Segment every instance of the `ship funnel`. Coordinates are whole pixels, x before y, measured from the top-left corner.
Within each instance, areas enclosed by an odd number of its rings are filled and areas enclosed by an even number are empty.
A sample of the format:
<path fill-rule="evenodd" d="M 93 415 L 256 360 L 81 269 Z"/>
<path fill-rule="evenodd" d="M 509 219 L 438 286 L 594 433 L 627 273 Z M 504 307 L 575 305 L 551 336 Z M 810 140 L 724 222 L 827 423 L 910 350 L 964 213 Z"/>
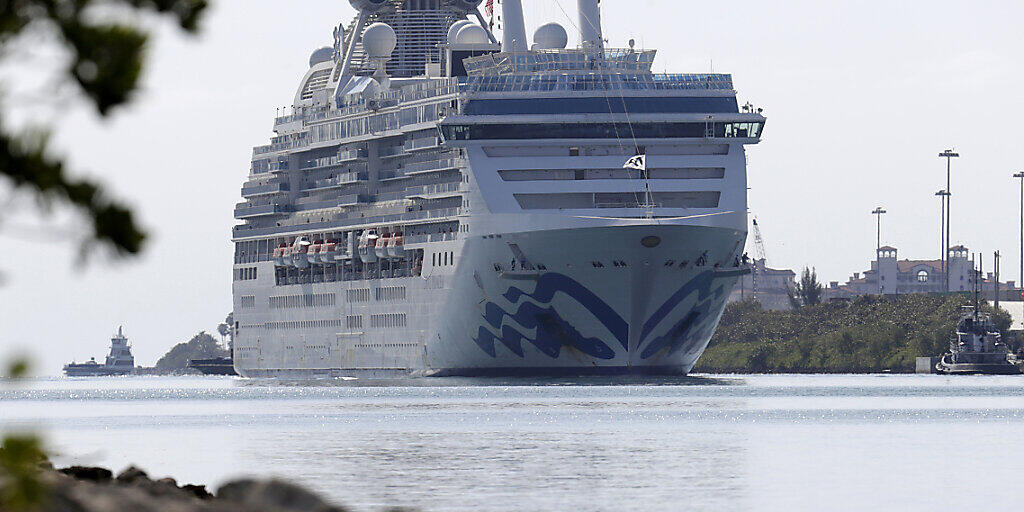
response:
<path fill-rule="evenodd" d="M 601 26 L 601 13 L 599 4 L 599 0 L 577 0 L 578 7 L 579 23 L 581 34 L 581 46 L 585 49 L 603 50 L 603 38 Z"/>
<path fill-rule="evenodd" d="M 505 0 L 502 5 L 503 22 L 502 47 L 502 52 L 523 52 L 527 51 L 527 45 L 525 24 L 521 0 Z"/>

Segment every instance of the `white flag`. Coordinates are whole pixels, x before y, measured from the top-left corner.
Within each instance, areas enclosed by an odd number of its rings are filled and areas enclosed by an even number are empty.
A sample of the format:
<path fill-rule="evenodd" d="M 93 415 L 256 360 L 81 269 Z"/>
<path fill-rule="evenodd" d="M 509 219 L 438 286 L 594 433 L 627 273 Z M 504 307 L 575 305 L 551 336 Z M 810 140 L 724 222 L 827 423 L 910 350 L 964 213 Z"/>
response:
<path fill-rule="evenodd" d="M 623 166 L 623 168 L 630 169 L 634 169 L 642 171 L 646 171 L 646 155 L 641 154 L 633 157 L 628 160 Z"/>

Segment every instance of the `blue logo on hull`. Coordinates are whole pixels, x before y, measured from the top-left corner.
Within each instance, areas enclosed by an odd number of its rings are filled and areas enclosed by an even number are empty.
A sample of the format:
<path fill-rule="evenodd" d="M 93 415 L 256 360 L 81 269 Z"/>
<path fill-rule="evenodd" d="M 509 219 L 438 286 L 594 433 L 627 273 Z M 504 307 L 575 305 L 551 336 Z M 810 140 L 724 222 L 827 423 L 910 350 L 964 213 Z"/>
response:
<path fill-rule="evenodd" d="M 550 305 L 556 293 L 561 292 L 573 298 L 607 328 L 624 350 L 628 350 L 629 325 L 610 305 L 577 281 L 558 273 L 546 273 L 539 278 L 533 293 L 528 293 L 515 286 L 510 286 L 502 296 L 513 304 L 520 304 L 513 315 L 492 301 L 485 304 L 483 317 L 487 324 L 501 334 L 496 334 L 485 326 L 480 326 L 474 342 L 491 357 L 497 357 L 496 343 L 500 343 L 521 358 L 525 356 L 522 343 L 526 341 L 551 358 L 559 358 L 562 347 L 570 347 L 597 359 L 609 360 L 615 358 L 616 352 L 613 346 L 598 338 L 584 336 Z M 641 347 L 657 326 L 690 295 L 697 293 L 698 304 L 663 335 L 652 339 L 640 354 L 646 360 L 667 348 L 672 355 L 693 340 L 708 335 L 713 323 L 708 321 L 711 309 L 724 292 L 722 286 L 712 292 L 714 272 L 709 270 L 698 275 L 672 295 L 643 325 L 639 342 Z M 504 323 L 506 316 L 526 330 L 536 330 L 536 338 L 530 338 L 512 326 Z M 519 302 L 525 296 L 548 307 L 541 307 L 531 302 Z"/>
<path fill-rule="evenodd" d="M 484 318 L 490 326 L 501 331 L 500 337 L 481 325 L 474 340 L 489 356 L 496 357 L 495 342 L 500 342 L 519 357 L 524 357 L 522 342 L 526 340 L 553 359 L 559 357 L 563 346 L 571 347 L 593 357 L 606 360 L 614 358 L 616 351 L 600 339 L 582 336 L 579 331 L 561 317 L 553 307 L 542 308 L 531 302 L 522 302 L 515 313 L 511 314 L 492 302 L 485 304 Z M 525 296 L 543 304 L 550 304 L 556 293 L 561 292 L 573 298 L 586 309 L 613 334 L 623 348 L 628 348 L 628 325 L 614 309 L 577 281 L 558 273 L 545 273 L 539 279 L 532 295 L 512 285 L 502 296 L 515 305 Z M 527 330 L 537 329 L 536 338 L 530 338 L 508 325 L 502 325 L 505 316 L 510 318 Z"/>
<path fill-rule="evenodd" d="M 641 332 L 639 343 L 640 346 L 660 323 L 688 297 L 695 293 L 697 294 L 697 303 L 689 313 L 669 329 L 664 335 L 654 338 L 641 352 L 641 359 L 648 359 L 667 347 L 669 355 L 673 354 L 693 340 L 702 339 L 705 334 L 710 335 L 707 331 L 712 328 L 713 322 L 707 322 L 711 307 L 724 292 L 721 286 L 712 291 L 714 272 L 709 270 L 698 275 L 675 293 L 645 322 Z"/>

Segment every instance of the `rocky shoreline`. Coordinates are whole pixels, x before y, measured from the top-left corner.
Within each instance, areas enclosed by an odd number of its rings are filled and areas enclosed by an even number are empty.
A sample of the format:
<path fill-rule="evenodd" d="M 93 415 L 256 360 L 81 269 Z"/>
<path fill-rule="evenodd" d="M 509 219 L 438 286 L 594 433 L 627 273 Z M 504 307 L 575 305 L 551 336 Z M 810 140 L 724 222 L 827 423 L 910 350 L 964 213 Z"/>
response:
<path fill-rule="evenodd" d="M 172 478 L 153 479 L 144 471 L 133 466 L 115 475 L 107 468 L 75 466 L 57 469 L 45 465 L 40 474 L 40 481 L 46 488 L 44 503 L 38 510 L 49 512 L 343 512 L 347 509 L 329 503 L 313 492 L 293 484 L 278 480 L 239 479 L 225 484 L 212 493 L 203 485 L 179 484 Z M 0 475 L 0 489 L 3 483 Z"/>

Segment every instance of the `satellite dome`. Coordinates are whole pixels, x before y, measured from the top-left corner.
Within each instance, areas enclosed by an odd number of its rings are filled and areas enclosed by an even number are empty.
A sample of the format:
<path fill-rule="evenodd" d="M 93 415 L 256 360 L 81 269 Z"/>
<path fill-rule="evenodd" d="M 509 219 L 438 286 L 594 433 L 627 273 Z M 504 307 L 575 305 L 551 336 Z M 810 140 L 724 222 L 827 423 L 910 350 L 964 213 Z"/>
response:
<path fill-rule="evenodd" d="M 334 56 L 334 49 L 330 47 L 323 47 L 314 51 L 311 55 L 309 61 L 309 65 L 311 68 L 321 63 L 333 60 Z"/>
<path fill-rule="evenodd" d="M 457 35 L 460 29 L 466 26 L 474 24 L 469 20 L 462 20 L 452 24 L 448 32 L 447 36 L 447 40 L 448 44 L 456 44 L 457 40 Z"/>
<path fill-rule="evenodd" d="M 475 11 L 479 6 L 482 2 L 482 0 L 454 0 L 453 4 L 456 7 L 468 11 Z"/>
<path fill-rule="evenodd" d="M 378 22 L 370 25 L 364 32 L 362 38 L 363 47 L 367 55 L 371 58 L 385 58 L 390 57 L 397 44 L 397 37 L 395 31 L 387 24 Z"/>
<path fill-rule="evenodd" d="M 388 4 L 388 0 L 350 0 L 350 4 L 359 12 L 376 12 Z"/>
<path fill-rule="evenodd" d="M 472 25 L 467 25 L 460 29 L 456 37 L 457 44 L 485 44 L 489 42 L 486 30 L 479 25 L 471 24 Z"/>
<path fill-rule="evenodd" d="M 537 49 L 545 50 L 564 49 L 568 43 L 568 36 L 565 28 L 556 23 L 549 23 L 539 27 L 534 34 L 534 42 Z"/>

